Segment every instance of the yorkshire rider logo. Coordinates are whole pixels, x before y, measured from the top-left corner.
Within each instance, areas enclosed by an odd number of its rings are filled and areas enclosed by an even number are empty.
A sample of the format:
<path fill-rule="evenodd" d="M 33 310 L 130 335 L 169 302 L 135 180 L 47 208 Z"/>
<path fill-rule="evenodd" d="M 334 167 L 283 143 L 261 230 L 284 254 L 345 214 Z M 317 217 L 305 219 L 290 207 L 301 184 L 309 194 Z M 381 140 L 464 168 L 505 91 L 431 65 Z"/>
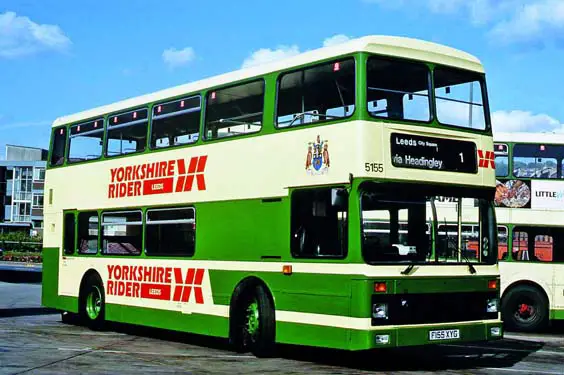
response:
<path fill-rule="evenodd" d="M 318 134 L 316 141 L 308 143 L 308 149 L 305 168 L 307 173 L 310 175 L 320 175 L 328 173 L 328 170 L 330 165 L 328 147 L 328 140 L 322 140 Z"/>

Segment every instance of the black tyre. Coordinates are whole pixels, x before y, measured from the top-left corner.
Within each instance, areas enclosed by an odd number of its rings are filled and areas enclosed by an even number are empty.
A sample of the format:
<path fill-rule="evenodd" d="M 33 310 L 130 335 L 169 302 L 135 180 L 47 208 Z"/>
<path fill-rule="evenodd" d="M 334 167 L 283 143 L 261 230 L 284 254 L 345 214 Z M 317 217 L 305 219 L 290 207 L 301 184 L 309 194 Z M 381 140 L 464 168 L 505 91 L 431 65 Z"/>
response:
<path fill-rule="evenodd" d="M 247 288 L 238 298 L 234 307 L 231 321 L 230 340 L 236 351 L 241 352 L 245 352 L 249 351 L 258 357 L 268 357 L 274 355 L 275 343 L 275 313 L 272 301 L 268 293 L 264 287 L 259 284 Z"/>
<path fill-rule="evenodd" d="M 64 311 L 62 311 L 61 314 L 61 321 L 65 324 L 74 324 L 78 322 L 78 318 L 77 318 L 76 314 L 70 312 Z"/>
<path fill-rule="evenodd" d="M 85 324 L 93 330 L 101 330 L 104 328 L 105 318 L 105 294 L 102 281 L 97 274 L 90 274 L 84 281 L 79 300 L 79 311 L 81 319 Z"/>
<path fill-rule="evenodd" d="M 516 331 L 529 332 L 541 331 L 547 327 L 549 318 L 548 300 L 541 289 L 528 285 L 519 285 L 509 290 L 503 298 L 502 303 L 502 318 L 507 329 Z"/>

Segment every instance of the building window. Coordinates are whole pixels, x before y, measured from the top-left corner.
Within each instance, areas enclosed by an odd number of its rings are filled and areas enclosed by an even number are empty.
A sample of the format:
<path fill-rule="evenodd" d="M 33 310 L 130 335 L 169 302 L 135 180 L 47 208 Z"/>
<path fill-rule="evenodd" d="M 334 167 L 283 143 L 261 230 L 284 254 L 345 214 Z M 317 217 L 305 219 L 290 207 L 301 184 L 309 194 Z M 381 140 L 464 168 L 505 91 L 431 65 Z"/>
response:
<path fill-rule="evenodd" d="M 151 128 L 151 148 L 164 148 L 193 143 L 197 141 L 199 137 L 199 133 L 201 108 L 201 99 L 199 95 L 181 99 L 171 102 L 156 104 L 153 109 Z"/>
<path fill-rule="evenodd" d="M 36 194 L 38 195 L 33 195 L 33 203 L 32 207 L 35 208 L 42 208 L 44 204 L 44 195 L 42 194 Z"/>
<path fill-rule="evenodd" d="M 139 109 L 137 110 L 128 112 L 112 116 L 108 118 L 107 145 L 106 156 L 114 156 L 143 152 L 146 148 L 148 119 L 148 109 Z"/>
<path fill-rule="evenodd" d="M 257 81 L 211 91 L 207 95 L 207 102 L 205 128 L 206 139 L 214 139 L 259 132 L 262 126 L 264 99 L 264 80 Z"/>
<path fill-rule="evenodd" d="M 113 255 L 140 255 L 142 246 L 142 215 L 141 211 L 124 211 L 122 212 L 116 212 L 104 213 L 102 217 L 102 250 L 104 254 Z"/>
<path fill-rule="evenodd" d="M 44 181 L 45 177 L 45 168 L 37 167 L 35 167 L 33 173 L 33 180 L 38 181 Z"/>
<path fill-rule="evenodd" d="M 161 256 L 193 256 L 195 249 L 195 212 L 194 208 L 175 208 L 173 209 L 153 209 L 147 211 L 146 224 L 146 252 L 148 255 Z"/>

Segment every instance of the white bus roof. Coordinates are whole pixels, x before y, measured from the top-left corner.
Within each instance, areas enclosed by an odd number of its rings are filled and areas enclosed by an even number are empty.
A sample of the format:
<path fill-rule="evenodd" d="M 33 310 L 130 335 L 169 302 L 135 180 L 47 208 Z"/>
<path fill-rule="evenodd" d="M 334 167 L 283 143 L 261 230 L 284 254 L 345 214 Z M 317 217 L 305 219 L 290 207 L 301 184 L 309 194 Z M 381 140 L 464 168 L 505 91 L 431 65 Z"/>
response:
<path fill-rule="evenodd" d="M 495 129 L 493 135 L 494 142 L 500 143 L 507 142 L 532 143 L 562 144 L 564 144 L 564 133 L 542 132 L 514 132 L 510 133 L 506 132 L 495 132 Z"/>
<path fill-rule="evenodd" d="M 472 55 L 457 49 L 434 43 L 410 38 L 389 36 L 366 36 L 361 38 L 354 39 L 338 45 L 311 50 L 292 57 L 253 67 L 238 70 L 170 88 L 106 105 L 66 116 L 60 117 L 53 122 L 53 126 L 73 123 L 140 106 L 178 96 L 197 92 L 206 89 L 298 66 L 341 55 L 357 52 L 366 52 L 383 55 L 394 56 L 411 59 L 458 67 L 476 72 L 483 73 L 484 69 L 480 61 Z"/>

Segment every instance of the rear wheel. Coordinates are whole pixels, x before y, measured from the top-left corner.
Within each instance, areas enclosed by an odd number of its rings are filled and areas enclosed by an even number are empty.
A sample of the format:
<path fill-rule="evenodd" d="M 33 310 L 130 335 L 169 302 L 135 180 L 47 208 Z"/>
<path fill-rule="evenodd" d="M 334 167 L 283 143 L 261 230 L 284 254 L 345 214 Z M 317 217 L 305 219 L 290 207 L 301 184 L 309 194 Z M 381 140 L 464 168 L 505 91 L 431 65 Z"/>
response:
<path fill-rule="evenodd" d="M 242 352 L 249 351 L 258 357 L 265 357 L 270 356 L 274 353 L 275 339 L 275 324 L 274 307 L 269 295 L 263 286 L 259 285 L 255 285 L 242 294 L 237 304 L 232 321 L 231 340 L 237 351 Z"/>
<path fill-rule="evenodd" d="M 103 328 L 105 316 L 105 296 L 102 282 L 98 275 L 91 273 L 85 281 L 81 294 L 80 301 L 80 311 L 82 320 L 93 330 L 99 330 Z"/>
<path fill-rule="evenodd" d="M 502 318 L 508 329 L 526 332 L 533 332 L 543 330 L 548 324 L 548 302 L 542 290 L 532 286 L 526 285 L 520 285 L 508 291 L 502 302 Z"/>

